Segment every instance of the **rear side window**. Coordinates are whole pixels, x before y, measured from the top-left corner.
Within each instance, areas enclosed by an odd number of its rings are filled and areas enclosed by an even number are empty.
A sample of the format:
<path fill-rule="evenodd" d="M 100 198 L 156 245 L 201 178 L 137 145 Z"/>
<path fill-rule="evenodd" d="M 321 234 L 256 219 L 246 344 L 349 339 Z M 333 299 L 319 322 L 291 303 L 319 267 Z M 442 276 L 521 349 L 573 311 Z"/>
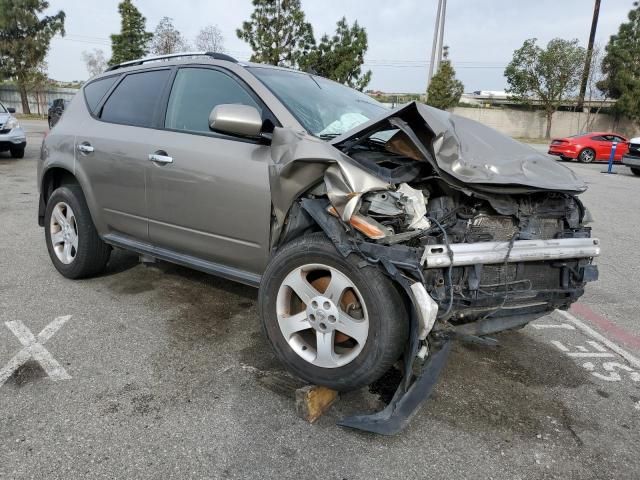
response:
<path fill-rule="evenodd" d="M 119 76 L 113 76 L 111 77 L 103 78 L 92 82 L 85 86 L 84 91 L 85 98 L 89 107 L 89 110 L 93 113 L 100 101 L 115 82 Z M 56 106 L 56 101 L 54 101 L 54 106 Z"/>
<path fill-rule="evenodd" d="M 597 141 L 606 141 L 606 139 L 602 136 L 595 136 L 590 138 L 592 139 L 590 140 Z"/>
<path fill-rule="evenodd" d="M 105 121 L 136 126 L 149 127 L 153 126 L 155 115 L 159 108 L 165 83 L 170 73 L 170 70 L 156 70 L 127 75 L 108 98 L 102 109 L 100 118 Z"/>
<path fill-rule="evenodd" d="M 261 112 L 261 107 L 243 87 L 240 83 L 230 76 L 217 70 L 198 68 L 182 68 L 177 72 L 169 100 L 165 120 L 165 128 L 197 132 L 210 132 L 208 118 L 211 111 L 216 105 L 225 104 L 241 104 L 255 107 Z"/>

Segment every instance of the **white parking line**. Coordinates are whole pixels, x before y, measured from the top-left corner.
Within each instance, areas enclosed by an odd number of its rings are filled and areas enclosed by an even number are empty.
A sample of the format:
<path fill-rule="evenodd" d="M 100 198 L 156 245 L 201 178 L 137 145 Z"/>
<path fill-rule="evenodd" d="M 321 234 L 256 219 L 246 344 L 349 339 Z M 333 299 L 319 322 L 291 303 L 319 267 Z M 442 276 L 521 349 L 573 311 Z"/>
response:
<path fill-rule="evenodd" d="M 18 339 L 24 348 L 17 353 L 0 372 L 0 387 L 12 376 L 14 372 L 28 361 L 32 359 L 39 363 L 50 378 L 54 381 L 70 379 L 71 377 L 66 371 L 43 346 L 72 316 L 68 315 L 56 318 L 40 332 L 36 338 L 30 330 L 20 320 L 5 322 L 5 324 L 14 334 Z"/>
<path fill-rule="evenodd" d="M 532 324 L 532 326 L 536 329 L 558 329 L 575 330 L 575 326 L 568 324 L 565 323 L 561 324 Z"/>
<path fill-rule="evenodd" d="M 636 368 L 640 369 L 640 359 L 639 359 L 612 341 L 602 335 L 571 314 L 565 311 L 557 310 L 555 311 L 566 320 L 570 322 L 587 335 L 600 342 L 619 355 Z"/>

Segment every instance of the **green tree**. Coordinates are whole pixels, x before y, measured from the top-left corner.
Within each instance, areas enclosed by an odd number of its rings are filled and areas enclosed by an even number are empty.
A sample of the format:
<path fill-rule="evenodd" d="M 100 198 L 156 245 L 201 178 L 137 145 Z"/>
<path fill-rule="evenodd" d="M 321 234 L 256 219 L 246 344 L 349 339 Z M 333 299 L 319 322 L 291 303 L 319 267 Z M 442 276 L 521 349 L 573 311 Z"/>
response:
<path fill-rule="evenodd" d="M 60 10 L 57 14 L 40 18 L 40 14 L 49 7 L 49 2 L 40 0 L 0 0 L 0 78 L 9 78 L 15 80 L 18 86 L 20 93 L 23 113 L 31 113 L 29 108 L 27 84 L 37 75 L 49 49 L 51 39 L 58 33 L 64 36 L 64 27 L 65 13 Z"/>
<path fill-rule="evenodd" d="M 124 0 L 117 6 L 121 17 L 121 33 L 111 35 L 112 49 L 112 56 L 108 65 L 116 65 L 131 60 L 143 57 L 148 53 L 148 45 L 154 35 L 146 30 L 146 19 L 134 5 L 131 0 Z"/>
<path fill-rule="evenodd" d="M 344 16 L 337 24 L 336 33 L 330 38 L 325 33 L 317 47 L 312 48 L 310 52 L 300 60 L 299 65 L 302 70 L 313 72 L 362 91 L 369 84 L 371 77 L 371 71 L 369 70 L 363 74 L 361 69 L 368 46 L 368 40 L 366 30 L 358 25 L 357 20 L 350 28 Z"/>
<path fill-rule="evenodd" d="M 616 99 L 614 110 L 618 117 L 623 115 L 628 117 L 636 122 L 640 122 L 640 2 L 634 2 L 634 6 L 627 16 L 629 21 L 621 24 L 617 34 L 610 37 L 610 40 L 606 47 L 602 67 L 605 78 L 597 84 L 599 89 L 608 97 Z"/>
<path fill-rule="evenodd" d="M 300 0 L 253 0 L 254 9 L 249 21 L 243 22 L 242 28 L 235 30 L 238 38 L 249 43 L 253 51 L 251 61 L 276 65 L 293 67 L 297 66 L 301 58 L 309 52 L 314 45 L 315 41 L 310 23 L 306 22 L 304 13 L 301 8 Z"/>
<path fill-rule="evenodd" d="M 550 137 L 553 115 L 561 104 L 576 90 L 580 82 L 584 64 L 586 52 L 584 48 L 579 46 L 577 40 L 552 39 L 545 50 L 536 44 L 537 39 L 533 38 L 525 41 L 522 47 L 514 51 L 513 59 L 506 68 L 504 73 L 508 84 L 507 92 L 511 94 L 511 98 L 522 104 L 530 104 L 534 100 L 540 104 L 545 114 L 547 122 L 546 129 L 546 138 Z"/>
<path fill-rule="evenodd" d="M 436 108 L 444 110 L 456 106 L 459 101 L 464 89 L 463 83 L 456 78 L 454 69 L 448 57 L 448 47 L 443 47 L 443 58 L 439 66 L 437 73 L 432 77 L 427 90 L 427 104 Z"/>

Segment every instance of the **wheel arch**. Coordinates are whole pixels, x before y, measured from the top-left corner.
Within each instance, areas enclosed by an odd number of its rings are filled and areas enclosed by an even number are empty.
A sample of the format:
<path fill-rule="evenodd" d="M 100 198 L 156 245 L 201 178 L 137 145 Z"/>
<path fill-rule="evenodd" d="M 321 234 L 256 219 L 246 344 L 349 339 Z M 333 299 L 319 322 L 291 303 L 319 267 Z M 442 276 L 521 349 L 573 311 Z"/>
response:
<path fill-rule="evenodd" d="M 57 165 L 53 165 L 43 172 L 40 184 L 40 195 L 38 213 L 38 224 L 44 227 L 44 217 L 47 203 L 54 190 L 64 185 L 76 185 L 81 189 L 87 203 L 94 224 L 98 227 L 96 216 L 94 212 L 92 199 L 87 196 L 87 190 L 79 178 L 69 169 L 64 166 Z"/>

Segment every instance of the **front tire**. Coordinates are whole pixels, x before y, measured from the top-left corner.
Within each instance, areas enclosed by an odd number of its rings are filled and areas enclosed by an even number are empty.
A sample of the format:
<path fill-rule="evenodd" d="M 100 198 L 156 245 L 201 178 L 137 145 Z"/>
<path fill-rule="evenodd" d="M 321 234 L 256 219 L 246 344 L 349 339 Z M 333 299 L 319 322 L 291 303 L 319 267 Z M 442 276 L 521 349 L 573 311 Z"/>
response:
<path fill-rule="evenodd" d="M 595 159 L 595 152 L 593 149 L 589 148 L 584 148 L 580 153 L 578 157 L 578 160 L 582 163 L 592 163 Z"/>
<path fill-rule="evenodd" d="M 12 158 L 20 159 L 24 158 L 25 151 L 25 147 L 21 147 L 17 148 L 11 148 L 10 151 Z"/>
<path fill-rule="evenodd" d="M 633 168 L 632 166 L 631 171 L 632 173 L 637 176 L 640 176 L 640 168 Z"/>
<path fill-rule="evenodd" d="M 259 308 L 263 329 L 277 356 L 291 372 L 308 382 L 343 391 L 353 390 L 369 384 L 381 377 L 399 358 L 408 338 L 409 317 L 404 299 L 394 284 L 379 268 L 372 266 L 354 253 L 345 259 L 337 252 L 332 242 L 321 232 L 301 237 L 282 247 L 271 260 L 262 278 L 259 295 Z"/>
<path fill-rule="evenodd" d="M 103 271 L 110 257 L 111 247 L 103 242 L 98 235 L 94 225 L 83 193 L 80 187 L 76 185 L 66 185 L 58 188 L 54 191 L 48 200 L 45 212 L 45 237 L 48 251 L 55 268 L 66 278 L 75 279 L 88 277 L 96 275 Z"/>

